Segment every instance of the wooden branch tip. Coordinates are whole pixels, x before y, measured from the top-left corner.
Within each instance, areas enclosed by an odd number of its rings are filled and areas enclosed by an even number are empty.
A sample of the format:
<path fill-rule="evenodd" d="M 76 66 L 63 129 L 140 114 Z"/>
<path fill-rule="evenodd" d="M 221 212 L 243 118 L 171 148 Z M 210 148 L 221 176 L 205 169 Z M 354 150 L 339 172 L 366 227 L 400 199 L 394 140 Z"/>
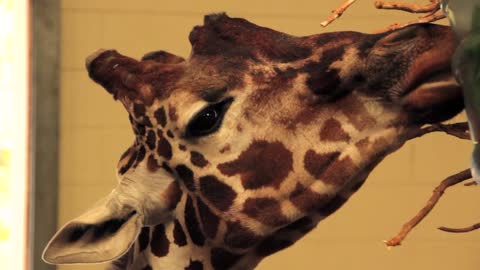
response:
<path fill-rule="evenodd" d="M 476 223 L 478 224 L 474 224 L 468 227 L 462 228 L 455 228 L 445 227 L 443 226 L 438 228 L 438 229 L 446 232 L 455 233 L 465 233 L 470 232 L 475 230 L 480 229 L 480 223 Z"/>
<path fill-rule="evenodd" d="M 417 225 L 427 216 L 437 203 L 447 188 L 471 178 L 472 177 L 470 169 L 466 169 L 456 174 L 450 176 L 443 180 L 434 190 L 432 195 L 423 208 L 411 219 L 403 225 L 399 233 L 395 236 L 386 242 L 386 245 L 391 247 L 400 245 L 412 229 Z"/>
<path fill-rule="evenodd" d="M 411 4 L 407 3 L 399 2 L 394 2 L 376 1 L 374 6 L 378 9 L 382 9 L 399 10 L 408 12 L 413 13 L 432 13 L 440 9 L 440 4 L 438 0 L 432 0 L 430 4 L 424 5 Z"/>
<path fill-rule="evenodd" d="M 336 9 L 332 11 L 332 13 L 327 19 L 320 23 L 321 26 L 324 27 L 328 26 L 330 24 L 341 16 L 356 0 L 347 0 Z"/>

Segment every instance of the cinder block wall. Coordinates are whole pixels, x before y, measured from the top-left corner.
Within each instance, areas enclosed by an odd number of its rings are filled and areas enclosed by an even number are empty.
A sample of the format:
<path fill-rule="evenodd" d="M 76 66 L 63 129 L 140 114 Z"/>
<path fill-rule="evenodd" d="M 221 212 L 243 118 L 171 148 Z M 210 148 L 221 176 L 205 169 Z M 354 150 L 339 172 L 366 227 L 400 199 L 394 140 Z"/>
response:
<path fill-rule="evenodd" d="M 190 49 L 187 37 L 193 26 L 202 23 L 203 15 L 212 12 L 226 11 L 230 16 L 243 17 L 255 23 L 295 35 L 306 35 L 328 31 L 352 30 L 370 32 L 392 23 L 412 20 L 415 16 L 393 11 L 376 11 L 371 0 L 358 1 L 342 18 L 325 30 L 319 24 L 340 1 L 299 0 L 295 1 L 277 0 L 251 0 L 235 1 L 215 0 L 203 1 L 189 0 L 169 1 L 147 0 L 62 0 L 61 80 L 61 114 L 59 226 L 80 214 L 115 186 L 114 171 L 118 158 L 133 140 L 126 113 L 120 103 L 116 103 L 104 90 L 89 80 L 84 67 L 84 58 L 98 48 L 114 48 L 126 55 L 139 58 L 146 52 L 162 49 L 187 57 Z M 377 167 L 363 188 L 340 210 L 322 223 L 311 233 L 292 247 L 266 259 L 260 264 L 259 269 L 385 269 L 393 270 L 416 269 L 480 269 L 480 232 L 465 234 L 446 234 L 435 229 L 439 225 L 462 226 L 480 221 L 480 197 L 478 188 L 458 186 L 450 189 L 434 211 L 409 237 L 403 246 L 388 250 L 382 242 L 394 235 L 403 223 L 421 208 L 434 188 L 444 177 L 466 168 L 469 163 L 470 144 L 439 134 L 433 134 L 408 144 Z M 90 266 L 62 266 L 57 269 L 85 270 L 104 269 L 104 265 Z M 429 1 L 412 1 L 421 4 Z"/>

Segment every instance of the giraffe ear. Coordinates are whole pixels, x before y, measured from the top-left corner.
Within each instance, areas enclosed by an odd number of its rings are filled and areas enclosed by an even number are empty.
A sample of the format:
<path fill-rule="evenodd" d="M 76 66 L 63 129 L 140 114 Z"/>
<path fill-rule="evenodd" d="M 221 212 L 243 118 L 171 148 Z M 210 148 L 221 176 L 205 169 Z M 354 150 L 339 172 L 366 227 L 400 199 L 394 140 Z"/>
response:
<path fill-rule="evenodd" d="M 128 207 L 124 207 L 120 209 L 111 205 L 107 202 L 98 205 L 79 217 L 71 221 L 58 231 L 50 241 L 45 249 L 42 257 L 45 262 L 55 264 L 97 263 L 111 261 L 121 256 L 126 253 L 136 240 L 143 225 L 143 216 L 133 209 Z"/>

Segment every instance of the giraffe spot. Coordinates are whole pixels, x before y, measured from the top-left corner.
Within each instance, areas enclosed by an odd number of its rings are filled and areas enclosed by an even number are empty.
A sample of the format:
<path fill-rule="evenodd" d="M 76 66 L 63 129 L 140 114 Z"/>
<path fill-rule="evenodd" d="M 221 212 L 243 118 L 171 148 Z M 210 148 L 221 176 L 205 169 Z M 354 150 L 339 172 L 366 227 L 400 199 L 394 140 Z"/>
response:
<path fill-rule="evenodd" d="M 150 150 L 153 150 L 155 147 L 156 139 L 155 132 L 153 130 L 149 130 L 147 134 L 146 143 Z"/>
<path fill-rule="evenodd" d="M 328 216 L 330 215 L 340 208 L 347 200 L 347 199 L 339 195 L 337 195 L 327 203 L 319 209 L 319 214 L 323 215 L 324 216 Z"/>
<path fill-rule="evenodd" d="M 168 173 L 173 174 L 173 171 L 168 164 L 164 161 L 163 163 L 162 161 L 162 168 L 168 172 Z"/>
<path fill-rule="evenodd" d="M 172 148 L 169 142 L 165 139 L 161 133 L 157 135 L 159 135 L 159 139 L 157 149 L 157 154 L 161 156 L 168 160 L 170 160 L 172 156 Z"/>
<path fill-rule="evenodd" d="M 193 243 L 198 246 L 203 246 L 205 241 L 205 237 L 200 229 L 198 221 L 193 204 L 192 198 L 188 195 L 187 200 L 185 207 L 185 221 L 188 233 Z"/>
<path fill-rule="evenodd" d="M 121 161 L 129 155 L 133 149 L 132 147 L 129 147 L 121 156 L 119 160 Z"/>
<path fill-rule="evenodd" d="M 182 164 L 175 167 L 175 171 L 176 171 L 179 177 L 183 182 L 187 189 L 193 192 L 196 188 L 195 187 L 193 171 L 186 166 Z"/>
<path fill-rule="evenodd" d="M 153 154 L 150 154 L 148 159 L 147 162 L 147 169 L 151 172 L 156 172 L 160 167 L 156 159 Z"/>
<path fill-rule="evenodd" d="M 231 187 L 224 183 L 218 180 L 218 178 L 212 175 L 202 176 L 199 180 L 200 182 L 200 190 L 203 196 L 211 203 L 217 208 L 222 211 L 227 211 L 233 203 L 237 195 L 235 191 Z"/>
<path fill-rule="evenodd" d="M 269 198 L 248 198 L 244 204 L 243 212 L 250 217 L 255 219 L 259 221 L 264 224 L 275 227 L 283 225 L 289 222 L 288 221 L 287 218 L 283 215 L 280 204 L 277 200 Z"/>
<path fill-rule="evenodd" d="M 131 147 L 129 160 L 128 161 L 126 164 L 119 169 L 119 174 L 123 175 L 124 174 L 131 168 L 135 161 L 137 157 L 137 153 L 133 147 Z"/>
<path fill-rule="evenodd" d="M 185 145 L 181 144 L 179 144 L 179 149 L 182 151 L 186 151 L 187 149 Z"/>
<path fill-rule="evenodd" d="M 134 117 L 137 118 L 137 119 L 142 117 L 145 116 L 146 113 L 146 109 L 144 105 L 142 104 L 134 103 L 133 108 Z"/>
<path fill-rule="evenodd" d="M 357 130 L 361 131 L 373 126 L 376 124 L 375 118 L 370 115 L 367 110 L 364 103 L 357 98 L 359 97 L 353 96 L 349 96 L 339 101 L 337 105 L 342 111 L 348 119 L 348 120 Z"/>
<path fill-rule="evenodd" d="M 266 238 L 256 247 L 255 251 L 257 255 L 263 257 L 268 256 L 292 245 L 294 242 L 290 240 L 286 239 L 279 238 L 279 237 L 274 235 Z"/>
<path fill-rule="evenodd" d="M 174 238 L 174 243 L 180 247 L 183 246 L 187 245 L 187 243 L 186 236 L 181 225 L 177 219 L 175 219 L 174 224 L 173 236 Z"/>
<path fill-rule="evenodd" d="M 323 154 L 318 154 L 312 150 L 308 150 L 304 157 L 304 167 L 307 172 L 317 179 L 319 179 L 331 163 L 339 156 L 340 152 L 335 152 Z"/>
<path fill-rule="evenodd" d="M 142 122 L 145 126 L 149 127 L 153 127 L 152 123 L 151 122 L 149 117 L 145 116 L 144 118 L 143 116 Z"/>
<path fill-rule="evenodd" d="M 170 242 L 167 237 L 165 231 L 165 227 L 163 224 L 159 224 L 154 227 L 154 229 L 152 235 L 152 239 L 150 244 L 151 250 L 151 251 L 155 256 L 160 257 L 166 256 L 168 254 Z"/>
<path fill-rule="evenodd" d="M 312 230 L 314 227 L 315 229 L 316 224 L 310 217 L 306 216 L 304 217 L 299 219 L 294 222 L 283 228 L 285 230 L 294 231 L 298 231 L 302 233 L 303 234 L 305 234 Z"/>
<path fill-rule="evenodd" d="M 242 256 L 243 255 L 239 254 L 232 253 L 224 249 L 220 248 L 213 248 L 211 251 L 211 261 L 212 265 L 215 270 L 223 270 L 228 269 L 236 263 Z"/>
<path fill-rule="evenodd" d="M 150 228 L 148 227 L 143 227 L 140 234 L 138 238 L 139 246 L 139 252 L 141 252 L 147 248 L 150 241 Z"/>
<path fill-rule="evenodd" d="M 142 145 L 139 149 L 137 153 L 137 156 L 135 161 L 134 168 L 136 168 L 140 162 L 142 162 L 144 160 L 146 153 L 145 147 Z"/>
<path fill-rule="evenodd" d="M 231 148 L 230 144 L 227 144 L 218 151 L 222 154 L 231 150 Z"/>
<path fill-rule="evenodd" d="M 340 89 L 341 81 L 338 70 L 330 68 L 332 63 L 341 59 L 345 52 L 345 46 L 339 46 L 323 51 L 321 60 L 318 62 L 309 62 L 300 70 L 307 73 L 308 77 L 306 82 L 311 91 L 316 95 L 324 102 L 331 102 L 345 95 L 348 89 Z"/>
<path fill-rule="evenodd" d="M 202 200 L 198 199 L 197 201 L 197 205 L 199 213 L 201 224 L 206 236 L 211 239 L 215 238 L 218 229 L 219 223 L 219 219 L 209 208 Z"/>
<path fill-rule="evenodd" d="M 171 138 L 174 138 L 174 135 L 171 130 L 168 130 L 167 132 L 167 136 Z"/>
<path fill-rule="evenodd" d="M 148 266 L 146 266 L 141 270 L 153 270 L 150 265 L 146 265 Z"/>
<path fill-rule="evenodd" d="M 178 120 L 178 116 L 176 110 L 176 108 L 170 105 L 169 107 L 169 111 L 168 113 L 170 121 L 175 122 Z"/>
<path fill-rule="evenodd" d="M 190 160 L 192 164 L 196 166 L 201 168 L 205 167 L 209 163 L 201 153 L 195 151 L 191 151 L 191 155 Z"/>
<path fill-rule="evenodd" d="M 343 141 L 347 142 L 351 139 L 349 135 L 344 131 L 339 121 L 332 118 L 326 120 L 320 132 L 320 139 L 323 141 Z"/>
<path fill-rule="evenodd" d="M 355 175 L 357 167 L 349 156 L 346 157 L 331 163 L 329 167 L 325 171 L 322 175 L 322 181 L 328 184 L 338 186 L 342 186 L 351 178 Z"/>
<path fill-rule="evenodd" d="M 224 237 L 224 243 L 229 246 L 233 248 L 247 249 L 258 243 L 260 236 L 256 235 L 254 232 L 247 228 L 237 221 L 238 222 L 227 222 L 227 230 Z"/>
<path fill-rule="evenodd" d="M 168 187 L 166 191 L 166 198 L 169 211 L 175 209 L 177 205 L 181 198 L 182 192 L 180 187 L 177 181 L 173 181 Z"/>
<path fill-rule="evenodd" d="M 329 196 L 320 194 L 311 190 L 310 188 L 306 187 L 299 183 L 297 183 L 296 187 L 290 196 L 290 201 L 299 209 L 304 212 L 308 213 L 315 210 L 320 206 L 324 204 L 329 200 Z"/>
<path fill-rule="evenodd" d="M 204 269 L 203 266 L 202 262 L 198 261 L 193 261 L 191 260 L 189 265 L 184 269 L 187 270 L 202 270 Z"/>
<path fill-rule="evenodd" d="M 138 124 L 134 123 L 133 130 L 134 128 L 134 132 L 137 136 L 142 137 L 144 136 L 146 132 L 146 128 L 145 125 L 141 124 Z"/>
<path fill-rule="evenodd" d="M 166 115 L 165 111 L 163 107 L 161 107 L 154 112 L 154 116 L 158 123 L 163 127 L 165 127 L 167 122 Z"/>
<path fill-rule="evenodd" d="M 251 143 L 247 150 L 243 151 L 238 158 L 239 159 L 230 162 L 219 164 L 218 168 L 224 175 L 231 176 L 238 174 L 240 174 L 243 187 L 247 189 L 257 189 L 266 186 L 272 186 L 278 189 L 281 183 L 285 180 L 289 173 L 293 168 L 293 163 L 292 154 L 281 142 L 269 142 L 261 140 L 258 140 Z"/>

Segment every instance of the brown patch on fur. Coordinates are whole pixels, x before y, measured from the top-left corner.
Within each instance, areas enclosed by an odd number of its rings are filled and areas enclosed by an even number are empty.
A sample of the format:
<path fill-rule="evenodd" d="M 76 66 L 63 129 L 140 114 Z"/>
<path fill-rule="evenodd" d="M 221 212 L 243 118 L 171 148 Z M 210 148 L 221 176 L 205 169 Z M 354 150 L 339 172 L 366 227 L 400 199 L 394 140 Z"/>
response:
<path fill-rule="evenodd" d="M 158 155 L 163 157 L 168 160 L 170 160 L 172 157 L 172 148 L 169 142 L 164 138 L 163 134 L 162 134 L 158 132 L 159 140 L 158 139 L 157 151 Z"/>
<path fill-rule="evenodd" d="M 137 154 L 134 148 L 135 147 L 131 147 L 121 156 L 125 156 L 122 159 L 126 158 L 130 154 L 128 162 L 120 168 L 118 172 L 122 175 L 126 173 L 131 167 L 135 161 L 136 159 Z"/>
<path fill-rule="evenodd" d="M 160 167 L 160 166 L 157 161 L 153 154 L 150 154 L 147 163 L 147 167 L 148 171 L 152 172 L 156 172 Z"/>
<path fill-rule="evenodd" d="M 156 140 L 155 132 L 153 130 L 149 130 L 147 134 L 147 136 L 146 143 L 150 150 L 153 150 L 155 148 Z"/>
<path fill-rule="evenodd" d="M 179 144 L 179 149 L 182 151 L 186 151 L 187 149 L 185 145 L 181 144 Z"/>
<path fill-rule="evenodd" d="M 218 165 L 218 169 L 225 175 L 230 176 L 240 174 L 243 187 L 247 189 L 257 189 L 266 186 L 272 186 L 278 189 L 280 185 L 286 178 L 293 168 L 293 163 L 292 154 L 281 142 L 269 142 L 261 140 L 258 140 L 251 143 L 247 150 L 243 151 L 236 160 Z"/>
<path fill-rule="evenodd" d="M 227 222 L 227 230 L 224 237 L 224 243 L 229 246 L 235 248 L 245 249 L 251 247 L 256 244 L 260 240 L 260 236 L 257 235 L 252 231 L 244 226 L 239 222 Z"/>
<path fill-rule="evenodd" d="M 203 264 L 201 261 L 194 261 L 190 260 L 190 264 L 186 267 L 185 266 L 185 270 L 202 270 L 204 269 Z"/>
<path fill-rule="evenodd" d="M 340 122 L 335 119 L 331 118 L 327 120 L 326 120 L 320 132 L 320 139 L 323 141 L 343 141 L 347 142 L 351 139 L 349 135 L 343 129 Z"/>
<path fill-rule="evenodd" d="M 187 241 L 186 236 L 181 225 L 177 219 L 175 219 L 174 224 L 174 228 L 173 232 L 174 242 L 177 246 L 181 247 L 187 245 Z"/>
<path fill-rule="evenodd" d="M 205 237 L 200 229 L 199 223 L 197 217 L 194 206 L 193 207 L 193 202 L 192 198 L 188 195 L 187 200 L 185 207 L 185 214 L 184 216 L 185 220 L 185 224 L 187 228 L 187 230 L 193 243 L 198 246 L 203 246 L 205 242 Z"/>
<path fill-rule="evenodd" d="M 228 269 L 236 263 L 242 256 L 241 254 L 235 254 L 221 248 L 213 248 L 211 251 L 211 261 L 212 265 L 215 270 L 223 270 Z"/>
<path fill-rule="evenodd" d="M 322 181 L 328 184 L 331 184 L 337 186 L 343 186 L 350 178 L 354 176 L 357 167 L 349 156 L 346 156 L 339 160 L 338 159 L 334 162 L 332 162 L 322 175 Z"/>
<path fill-rule="evenodd" d="M 199 182 L 200 180 L 200 190 L 203 196 L 211 203 L 217 208 L 222 211 L 227 211 L 233 203 L 237 195 L 235 191 L 228 185 L 218 180 L 217 176 L 210 175 L 200 177 Z"/>
<path fill-rule="evenodd" d="M 249 198 L 244 202 L 243 212 L 250 217 L 255 219 L 259 221 L 264 224 L 274 227 L 280 226 L 288 223 L 287 218 L 283 215 L 280 204 L 277 200 L 270 198 Z"/>
<path fill-rule="evenodd" d="M 168 113 L 170 121 L 175 122 L 178 120 L 178 115 L 176 111 L 176 108 L 170 105 L 169 104 L 169 109 Z"/>
<path fill-rule="evenodd" d="M 133 103 L 133 113 L 135 118 L 139 119 L 146 115 L 146 109 L 144 104 Z"/>
<path fill-rule="evenodd" d="M 150 228 L 148 227 L 143 227 L 140 234 L 138 238 L 139 248 L 139 252 L 141 252 L 147 248 L 150 241 Z"/>
<path fill-rule="evenodd" d="M 167 255 L 169 251 L 169 248 L 170 242 L 167 237 L 165 231 L 165 227 L 163 224 L 159 224 L 154 227 L 154 229 L 152 235 L 152 240 L 150 244 L 151 250 L 152 253 L 157 257 L 162 257 Z"/>
<path fill-rule="evenodd" d="M 154 116 L 159 124 L 163 127 L 165 127 L 167 122 L 167 120 L 165 110 L 163 107 L 161 107 L 154 112 Z"/>
<path fill-rule="evenodd" d="M 219 219 L 209 208 L 201 199 L 197 199 L 197 205 L 202 226 L 204 232 L 207 237 L 212 239 L 215 238 L 218 229 L 219 223 Z"/>
<path fill-rule="evenodd" d="M 261 243 L 256 247 L 255 252 L 258 256 L 265 257 L 284 249 L 292 245 L 294 242 L 288 239 L 285 239 L 275 235 L 273 235 L 268 237 L 261 241 Z"/>
<path fill-rule="evenodd" d="M 187 189 L 193 192 L 196 188 L 195 187 L 194 176 L 193 171 L 186 166 L 182 164 L 175 167 L 175 170 L 180 178 L 183 182 Z"/>
<path fill-rule="evenodd" d="M 170 129 L 169 131 L 168 129 L 167 134 L 168 137 L 173 139 L 174 137 L 174 135 Z"/>
<path fill-rule="evenodd" d="M 347 200 L 347 199 L 339 195 L 337 195 L 326 204 L 319 209 L 319 212 L 321 215 L 328 216 L 330 215 L 340 208 Z"/>
<path fill-rule="evenodd" d="M 309 216 L 305 216 L 305 217 L 299 219 L 285 227 L 282 230 L 298 231 L 302 233 L 303 234 L 305 234 L 309 232 L 314 228 L 315 228 L 316 224 Z"/>
<path fill-rule="evenodd" d="M 191 151 L 191 155 L 190 160 L 192 164 L 198 167 L 202 168 L 208 165 L 208 163 L 209 163 L 201 153 L 195 151 Z"/>
<path fill-rule="evenodd" d="M 231 150 L 231 148 L 230 144 L 226 144 L 223 148 L 218 151 L 222 154 L 226 152 Z"/>
<path fill-rule="evenodd" d="M 135 169 L 138 165 L 138 164 L 144 160 L 146 154 L 146 150 L 144 146 L 142 145 L 137 152 L 137 154 L 135 162 L 133 166 Z"/>
<path fill-rule="evenodd" d="M 166 191 L 166 196 L 168 204 L 168 209 L 171 210 L 175 209 L 177 205 L 181 198 L 182 192 L 180 187 L 177 181 L 173 181 L 168 187 Z"/>
<path fill-rule="evenodd" d="M 299 183 L 298 182 L 295 189 L 290 196 L 290 200 L 297 208 L 306 213 L 308 213 L 318 209 L 318 207 L 327 202 L 329 198 L 327 195 L 322 195 L 315 192 Z"/>
<path fill-rule="evenodd" d="M 308 150 L 304 157 L 304 167 L 308 173 L 315 177 L 316 179 L 320 179 L 323 173 L 334 160 L 339 156 L 340 152 L 335 152 L 323 154 L 318 154 L 312 150 Z"/>
<path fill-rule="evenodd" d="M 342 111 L 346 116 L 350 122 L 357 130 L 361 131 L 373 126 L 376 124 L 376 120 L 371 116 L 369 115 L 365 106 L 357 97 L 353 96 L 349 96 L 339 101 L 337 105 L 338 108 L 341 108 Z"/>

